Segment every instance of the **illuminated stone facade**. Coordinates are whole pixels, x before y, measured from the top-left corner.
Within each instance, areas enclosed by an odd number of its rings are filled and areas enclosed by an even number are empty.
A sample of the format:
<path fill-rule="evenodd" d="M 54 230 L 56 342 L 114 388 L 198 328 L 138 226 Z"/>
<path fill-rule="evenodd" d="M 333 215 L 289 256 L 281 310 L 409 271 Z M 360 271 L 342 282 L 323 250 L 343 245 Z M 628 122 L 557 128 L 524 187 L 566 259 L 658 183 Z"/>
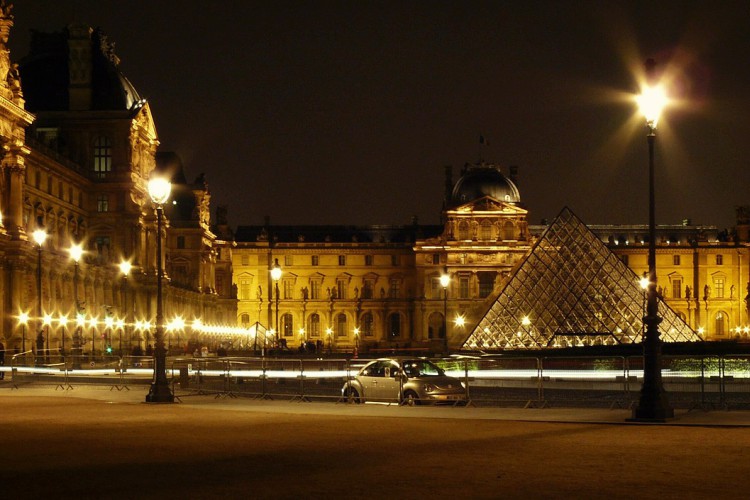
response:
<path fill-rule="evenodd" d="M 224 219 L 220 236 L 212 229 L 209 214 L 210 193 L 202 176 L 191 183 L 185 180 L 181 164 L 173 156 L 157 154 L 159 141 L 149 105 L 118 69 L 119 60 L 102 32 L 74 24 L 58 33 L 33 33 L 32 52 L 17 65 L 11 65 L 6 43 L 13 20 L 8 7 L 3 6 L 0 26 L 0 138 L 4 152 L 1 168 L 0 287 L 1 339 L 8 350 L 37 348 L 37 340 L 44 340 L 44 348 L 72 350 L 91 352 L 93 337 L 97 353 L 122 335 L 128 347 L 144 346 L 150 332 L 134 330 L 137 321 L 154 320 L 156 281 L 156 234 L 155 211 L 147 192 L 147 180 L 154 169 L 163 169 L 174 181 L 172 200 L 165 210 L 164 253 L 165 275 L 165 319 L 180 315 L 188 321 L 200 317 L 205 323 L 234 322 L 237 306 L 231 284 L 231 236 Z M 78 329 L 74 323 L 77 311 L 98 320 L 97 326 Z M 83 245 L 85 251 L 78 267 L 71 259 L 68 250 L 75 242 Z M 101 326 L 106 316 L 122 318 L 126 324 L 116 331 Z M 35 229 L 43 229 L 50 235 L 40 248 L 30 237 Z M 122 277 L 118 265 L 124 259 L 134 266 L 127 277 Z M 53 324 L 42 327 L 39 315 L 53 314 Z M 18 316 L 25 312 L 31 316 L 27 326 L 19 324 Z M 67 316 L 72 323 L 60 325 L 59 316 Z"/>

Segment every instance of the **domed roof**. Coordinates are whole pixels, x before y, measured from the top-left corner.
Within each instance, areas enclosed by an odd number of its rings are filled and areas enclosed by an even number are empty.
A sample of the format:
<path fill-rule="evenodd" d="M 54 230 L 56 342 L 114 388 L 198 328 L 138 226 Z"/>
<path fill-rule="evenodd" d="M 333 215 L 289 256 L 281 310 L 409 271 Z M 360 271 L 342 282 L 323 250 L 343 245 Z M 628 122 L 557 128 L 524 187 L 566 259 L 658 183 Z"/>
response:
<path fill-rule="evenodd" d="M 453 188 L 451 200 L 454 205 L 459 205 L 488 196 L 503 202 L 517 204 L 521 201 L 517 186 L 494 165 L 488 165 L 484 164 L 476 165 L 467 164 L 463 170 L 462 175 Z"/>
<path fill-rule="evenodd" d="M 71 85 L 70 50 L 69 42 L 75 38 L 89 45 L 90 51 L 81 49 L 84 54 L 88 53 L 91 57 L 75 61 L 79 67 L 72 71 L 77 74 L 89 74 L 90 80 L 84 86 L 89 87 L 91 93 L 90 102 L 86 109 L 97 110 L 130 110 L 142 99 L 132 84 L 118 69 L 119 59 L 114 53 L 113 46 L 100 29 L 91 30 L 80 26 L 70 26 L 61 32 L 53 33 L 32 32 L 32 40 L 29 54 L 20 61 L 19 69 L 27 109 L 33 112 L 46 111 L 66 111 L 71 109 L 70 94 Z"/>

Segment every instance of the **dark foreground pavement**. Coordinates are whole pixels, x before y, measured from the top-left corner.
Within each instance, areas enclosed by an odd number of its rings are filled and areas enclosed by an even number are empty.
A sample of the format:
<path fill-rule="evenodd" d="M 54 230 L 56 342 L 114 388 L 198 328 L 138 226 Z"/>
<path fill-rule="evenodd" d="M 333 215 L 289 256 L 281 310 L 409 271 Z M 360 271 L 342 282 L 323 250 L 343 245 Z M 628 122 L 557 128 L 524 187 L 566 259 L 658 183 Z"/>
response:
<path fill-rule="evenodd" d="M 523 410 L 484 408 L 406 408 L 394 406 L 296 403 L 214 399 L 210 396 L 184 398 L 182 405 L 148 405 L 141 402 L 146 394 L 141 388 L 120 392 L 94 388 L 59 391 L 24 388 L 20 390 L 0 389 L 0 418 L 3 462 L 0 468 L 0 498 L 15 498 L 555 498 L 747 498 L 750 446 L 750 413 L 720 411 L 683 413 L 668 425 L 625 424 L 626 410 Z"/>

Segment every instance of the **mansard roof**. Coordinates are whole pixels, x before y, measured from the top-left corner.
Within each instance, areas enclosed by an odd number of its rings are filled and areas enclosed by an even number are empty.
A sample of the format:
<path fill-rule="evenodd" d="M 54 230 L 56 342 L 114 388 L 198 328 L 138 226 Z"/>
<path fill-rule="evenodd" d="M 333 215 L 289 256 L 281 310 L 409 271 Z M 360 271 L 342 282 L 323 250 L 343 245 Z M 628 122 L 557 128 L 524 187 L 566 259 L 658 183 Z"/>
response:
<path fill-rule="evenodd" d="M 371 243 L 412 244 L 418 239 L 435 236 L 442 232 L 444 226 L 422 225 L 394 226 L 388 225 L 353 226 L 337 225 L 294 225 L 272 226 L 263 225 L 251 226 L 237 226 L 235 234 L 235 241 L 250 243 L 261 241 L 268 241 L 269 235 L 274 243 Z"/>

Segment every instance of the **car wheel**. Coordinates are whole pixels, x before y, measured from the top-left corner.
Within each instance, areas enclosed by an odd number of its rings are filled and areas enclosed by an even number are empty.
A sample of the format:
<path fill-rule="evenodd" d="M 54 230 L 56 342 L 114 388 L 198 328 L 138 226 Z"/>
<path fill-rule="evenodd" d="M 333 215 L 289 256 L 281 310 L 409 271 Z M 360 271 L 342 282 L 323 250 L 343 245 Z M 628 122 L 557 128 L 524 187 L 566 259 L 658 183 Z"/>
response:
<path fill-rule="evenodd" d="M 347 394 L 347 401 L 350 403 L 355 403 L 359 404 L 361 402 L 359 394 L 356 389 L 350 388 Z"/>
<path fill-rule="evenodd" d="M 414 406 L 419 405 L 419 398 L 417 394 L 412 391 L 407 391 L 404 395 L 403 397 L 402 404 L 409 406 Z"/>

